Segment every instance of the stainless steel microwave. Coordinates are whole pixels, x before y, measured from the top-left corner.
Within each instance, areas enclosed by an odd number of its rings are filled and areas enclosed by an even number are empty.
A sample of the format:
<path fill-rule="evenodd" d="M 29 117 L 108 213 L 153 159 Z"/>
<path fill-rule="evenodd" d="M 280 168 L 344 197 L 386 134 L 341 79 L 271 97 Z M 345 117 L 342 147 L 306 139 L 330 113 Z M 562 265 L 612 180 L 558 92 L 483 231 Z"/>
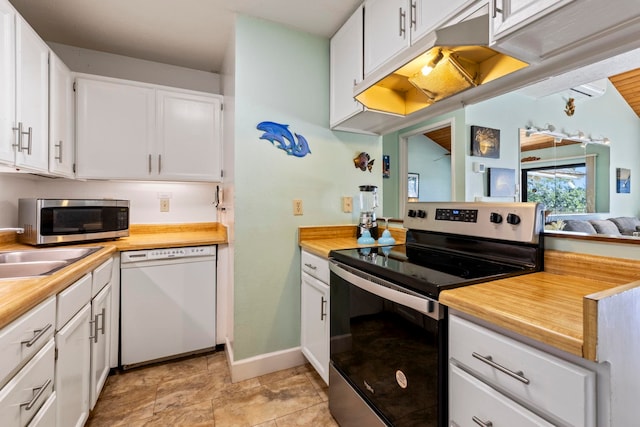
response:
<path fill-rule="evenodd" d="M 19 226 L 24 228 L 24 233 L 18 235 L 19 241 L 26 244 L 35 245 L 112 239 L 129 236 L 129 200 L 101 199 L 58 199 L 28 198 L 19 200 L 18 212 Z"/>

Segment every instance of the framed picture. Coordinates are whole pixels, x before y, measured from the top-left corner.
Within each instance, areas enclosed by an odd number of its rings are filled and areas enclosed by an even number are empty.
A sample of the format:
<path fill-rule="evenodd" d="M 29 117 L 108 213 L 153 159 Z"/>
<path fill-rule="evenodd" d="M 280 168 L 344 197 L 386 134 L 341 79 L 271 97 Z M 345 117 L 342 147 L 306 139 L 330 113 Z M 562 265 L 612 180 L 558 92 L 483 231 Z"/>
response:
<path fill-rule="evenodd" d="M 488 176 L 489 186 L 488 197 L 515 197 L 515 169 L 497 168 L 488 168 Z"/>
<path fill-rule="evenodd" d="M 616 193 L 630 193 L 630 169 L 620 168 L 616 168 Z"/>
<path fill-rule="evenodd" d="M 408 198 L 418 198 L 419 196 L 419 174 L 415 173 L 408 173 L 408 190 L 407 194 Z"/>
<path fill-rule="evenodd" d="M 383 155 L 383 167 L 382 165 L 383 173 L 383 178 L 390 178 L 390 156 L 388 155 Z"/>
<path fill-rule="evenodd" d="M 493 158 L 499 158 L 500 148 L 500 131 L 501 130 L 478 126 L 471 126 L 471 155 L 473 156 Z"/>

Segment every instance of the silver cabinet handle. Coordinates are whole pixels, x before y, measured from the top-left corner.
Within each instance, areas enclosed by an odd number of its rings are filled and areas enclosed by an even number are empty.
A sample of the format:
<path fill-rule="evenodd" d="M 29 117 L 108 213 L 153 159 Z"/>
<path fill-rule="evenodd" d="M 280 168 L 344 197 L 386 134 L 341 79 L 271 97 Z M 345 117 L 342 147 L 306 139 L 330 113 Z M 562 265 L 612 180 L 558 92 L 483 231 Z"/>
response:
<path fill-rule="evenodd" d="M 492 356 L 488 355 L 487 356 L 483 356 L 475 352 L 472 352 L 472 356 L 477 359 L 500 371 L 525 384 L 529 384 L 530 382 L 524 375 L 523 371 L 519 371 L 515 372 L 497 363 L 492 360 Z"/>
<path fill-rule="evenodd" d="M 316 270 L 317 268 L 316 266 L 309 263 L 305 263 L 304 265 L 309 268 L 313 270 Z"/>
<path fill-rule="evenodd" d="M 30 347 L 34 345 L 37 341 L 39 339 L 52 327 L 52 323 L 48 323 L 44 328 L 34 330 L 34 335 L 30 340 L 22 341 L 21 344 L 25 344 L 27 346 L 25 347 Z"/>
<path fill-rule="evenodd" d="M 98 342 L 98 336 L 100 331 L 103 336 L 105 333 L 105 320 L 106 308 L 102 308 L 101 313 L 94 315 L 94 320 L 88 322 L 93 325 L 93 331 L 94 329 L 93 336 L 88 337 L 92 340 L 96 343 Z M 100 317 L 102 317 L 102 326 L 99 326 L 100 322 L 99 321 Z"/>
<path fill-rule="evenodd" d="M 473 422 L 482 427 L 492 427 L 493 425 L 491 421 L 483 421 L 479 418 L 477 416 L 473 416 L 472 419 Z"/>
<path fill-rule="evenodd" d="M 498 13 L 502 14 L 503 13 L 503 9 L 497 7 L 497 0 L 493 0 L 493 9 L 492 18 L 496 18 Z"/>
<path fill-rule="evenodd" d="M 161 156 L 161 154 L 159 154 L 158 159 L 158 173 L 160 174 L 162 169 Z"/>
<path fill-rule="evenodd" d="M 54 145 L 54 147 L 58 149 L 58 155 L 53 159 L 58 160 L 59 163 L 62 163 L 63 159 L 63 141 L 61 140 L 60 139 L 59 143 Z"/>
<path fill-rule="evenodd" d="M 99 316 L 101 316 L 102 320 L 102 325 L 100 328 L 96 328 L 96 334 L 97 336 L 97 331 L 100 331 L 103 336 L 105 333 L 105 321 L 106 317 L 105 316 L 106 312 L 106 308 L 103 307 Z"/>
<path fill-rule="evenodd" d="M 25 133 L 28 135 L 27 149 L 26 147 L 27 153 L 29 155 L 33 154 L 32 153 L 32 138 L 33 134 L 32 127 L 28 127 L 28 132 Z M 24 151 L 24 146 L 23 149 Z"/>
<path fill-rule="evenodd" d="M 417 8 L 416 1 L 412 1 L 411 5 L 411 9 L 410 18 L 411 27 L 415 30 L 417 29 Z"/>
<path fill-rule="evenodd" d="M 25 410 L 31 410 L 37 401 L 51 383 L 53 381 L 49 378 L 42 386 L 34 388 L 31 390 L 35 393 L 34 394 L 31 400 L 27 402 L 20 403 L 20 407 L 25 406 L 26 406 Z"/>
<path fill-rule="evenodd" d="M 320 318 L 321 322 L 327 316 L 326 309 L 327 300 L 323 297 L 325 296 L 321 296 L 321 307 L 320 312 L 321 314 Z"/>
<path fill-rule="evenodd" d="M 399 36 L 403 36 L 404 35 L 406 30 L 405 26 L 405 22 L 406 14 L 401 7 L 400 9 L 399 7 Z"/>
<path fill-rule="evenodd" d="M 148 156 L 148 173 L 151 174 L 152 170 L 152 156 L 150 153 Z"/>

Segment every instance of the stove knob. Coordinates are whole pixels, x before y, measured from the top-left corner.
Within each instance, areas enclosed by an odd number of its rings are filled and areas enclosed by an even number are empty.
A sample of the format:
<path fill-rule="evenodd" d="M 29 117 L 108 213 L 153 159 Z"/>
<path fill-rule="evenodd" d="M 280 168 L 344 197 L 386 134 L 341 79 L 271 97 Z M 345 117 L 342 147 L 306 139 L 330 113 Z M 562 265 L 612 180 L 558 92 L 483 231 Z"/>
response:
<path fill-rule="evenodd" d="M 521 222 L 521 218 L 518 215 L 510 213 L 507 216 L 507 221 L 509 224 L 516 225 L 520 223 Z"/>
<path fill-rule="evenodd" d="M 423 210 L 418 210 L 417 215 L 420 218 L 425 218 L 426 216 L 426 212 Z"/>
<path fill-rule="evenodd" d="M 408 212 L 408 216 L 412 218 L 416 217 L 416 211 L 412 209 L 411 208 Z"/>
<path fill-rule="evenodd" d="M 502 222 L 503 220 L 503 218 L 501 214 L 494 212 L 493 211 L 490 215 L 490 222 L 498 224 Z"/>

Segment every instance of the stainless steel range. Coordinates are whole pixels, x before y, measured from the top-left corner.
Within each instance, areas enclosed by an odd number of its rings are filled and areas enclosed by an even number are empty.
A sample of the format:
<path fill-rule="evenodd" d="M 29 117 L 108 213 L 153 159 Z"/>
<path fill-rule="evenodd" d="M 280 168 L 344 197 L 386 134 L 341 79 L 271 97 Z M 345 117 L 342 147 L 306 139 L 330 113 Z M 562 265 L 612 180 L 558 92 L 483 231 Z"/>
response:
<path fill-rule="evenodd" d="M 404 226 L 408 229 L 406 245 L 331 251 L 330 256 L 330 355 L 329 406 L 332 414 L 342 427 L 358 426 L 446 426 L 448 422 L 447 403 L 447 309 L 438 303 L 439 293 L 443 290 L 543 270 L 543 206 L 535 203 L 515 203 L 423 202 L 409 203 L 404 218 Z"/>

